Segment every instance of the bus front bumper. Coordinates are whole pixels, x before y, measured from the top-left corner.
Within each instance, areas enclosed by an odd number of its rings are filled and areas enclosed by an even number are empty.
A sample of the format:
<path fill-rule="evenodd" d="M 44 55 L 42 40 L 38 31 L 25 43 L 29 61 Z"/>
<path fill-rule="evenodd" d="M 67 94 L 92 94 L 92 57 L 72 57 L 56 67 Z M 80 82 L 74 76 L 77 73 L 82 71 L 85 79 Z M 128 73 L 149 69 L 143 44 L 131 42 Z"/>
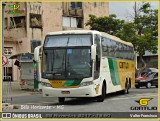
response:
<path fill-rule="evenodd" d="M 75 88 L 57 88 L 47 87 L 43 86 L 42 89 L 43 97 L 93 97 L 97 96 L 96 91 L 94 87 L 94 85 L 88 85 L 90 86 L 86 86 Z"/>

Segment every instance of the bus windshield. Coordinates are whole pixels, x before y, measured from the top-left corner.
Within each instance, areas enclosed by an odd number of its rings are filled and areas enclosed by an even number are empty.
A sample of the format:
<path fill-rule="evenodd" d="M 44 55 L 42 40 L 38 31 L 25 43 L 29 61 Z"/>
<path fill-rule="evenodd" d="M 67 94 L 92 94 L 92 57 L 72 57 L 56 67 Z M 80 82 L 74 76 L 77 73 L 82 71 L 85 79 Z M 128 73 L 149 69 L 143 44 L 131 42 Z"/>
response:
<path fill-rule="evenodd" d="M 91 55 L 91 35 L 58 35 L 56 36 L 47 36 L 43 50 L 43 71 L 42 76 L 43 78 L 52 79 L 73 79 L 78 78 L 80 79 L 90 77 L 92 76 L 92 72 Z"/>
<path fill-rule="evenodd" d="M 85 48 L 77 49 L 73 48 L 75 49 L 55 49 L 49 50 L 51 49 L 45 49 L 43 55 L 43 68 L 44 78 L 57 79 L 63 79 L 80 78 L 91 77 L 91 59 L 90 48 Z"/>
<path fill-rule="evenodd" d="M 70 78 L 74 77 L 73 78 L 77 76 L 82 77 L 91 77 L 91 58 L 90 49 L 67 49 L 67 60 L 66 58 L 67 62 L 67 77 L 72 77 Z"/>
<path fill-rule="evenodd" d="M 76 46 L 91 46 L 91 35 L 85 34 L 87 35 L 48 35 L 45 40 L 45 45 L 43 46 L 48 47 L 61 47 Z"/>

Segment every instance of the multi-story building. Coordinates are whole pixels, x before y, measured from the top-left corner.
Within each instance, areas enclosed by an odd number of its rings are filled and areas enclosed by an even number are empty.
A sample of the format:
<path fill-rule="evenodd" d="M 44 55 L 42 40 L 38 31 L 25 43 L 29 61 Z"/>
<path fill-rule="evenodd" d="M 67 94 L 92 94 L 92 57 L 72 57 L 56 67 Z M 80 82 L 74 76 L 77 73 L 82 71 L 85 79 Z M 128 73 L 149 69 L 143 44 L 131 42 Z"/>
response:
<path fill-rule="evenodd" d="M 46 33 L 53 31 L 58 31 L 72 29 L 89 29 L 89 27 L 84 25 L 89 19 L 89 14 L 92 14 L 98 16 L 96 17 L 103 16 L 108 16 L 109 14 L 109 3 L 107 2 L 29 2 L 25 3 L 19 2 L 9 2 L 11 3 L 6 3 L 5 12 L 5 17 L 4 44 L 4 54 L 8 56 L 9 57 L 12 55 L 19 53 L 27 53 L 25 52 L 33 53 L 35 47 L 42 44 Z M 10 76 L 13 81 L 15 80 L 19 80 L 19 72 L 17 66 L 14 66 L 15 59 L 11 60 L 9 60 L 9 64 L 7 66 L 7 75 Z"/>

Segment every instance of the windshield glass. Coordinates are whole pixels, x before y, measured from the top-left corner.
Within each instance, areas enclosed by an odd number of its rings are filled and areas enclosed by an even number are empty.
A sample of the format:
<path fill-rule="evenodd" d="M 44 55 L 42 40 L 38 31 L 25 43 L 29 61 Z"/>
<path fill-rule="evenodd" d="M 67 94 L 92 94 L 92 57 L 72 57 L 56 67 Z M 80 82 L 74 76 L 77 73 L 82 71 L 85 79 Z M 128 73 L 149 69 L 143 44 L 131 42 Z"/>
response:
<path fill-rule="evenodd" d="M 61 47 L 76 46 L 91 46 L 91 35 L 48 35 L 45 40 L 45 42 L 44 46 L 47 47 Z"/>
<path fill-rule="evenodd" d="M 91 60 L 90 47 L 84 47 L 86 48 L 76 49 L 77 48 L 60 49 L 56 48 L 52 49 L 44 49 L 43 56 L 43 75 L 42 73 L 43 78 L 52 79 L 67 79 L 80 78 L 91 77 Z"/>
<path fill-rule="evenodd" d="M 58 49 L 60 50 L 53 49 L 55 50 L 44 50 L 44 55 L 43 53 L 44 57 L 43 62 L 45 62 L 43 67 L 44 67 L 44 70 L 43 71 L 47 73 L 52 73 L 50 74 L 64 76 L 65 74 L 65 50 L 63 49 Z"/>
<path fill-rule="evenodd" d="M 67 77 L 75 77 L 77 76 L 82 77 L 90 77 L 91 75 L 91 62 L 90 49 L 67 49 Z"/>
<path fill-rule="evenodd" d="M 153 72 L 147 72 L 143 74 L 142 77 L 148 77 L 152 75 L 153 74 L 155 73 Z"/>

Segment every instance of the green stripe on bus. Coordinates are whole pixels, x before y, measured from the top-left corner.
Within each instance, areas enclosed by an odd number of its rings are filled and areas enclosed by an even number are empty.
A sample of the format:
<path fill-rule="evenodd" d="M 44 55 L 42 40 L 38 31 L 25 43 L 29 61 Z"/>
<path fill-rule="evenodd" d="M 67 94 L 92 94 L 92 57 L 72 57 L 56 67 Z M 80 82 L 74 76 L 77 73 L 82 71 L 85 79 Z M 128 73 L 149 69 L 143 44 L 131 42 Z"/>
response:
<path fill-rule="evenodd" d="M 83 80 L 66 80 L 65 84 L 63 85 L 66 86 L 78 86 L 81 82 Z"/>
<path fill-rule="evenodd" d="M 108 60 L 110 72 L 111 76 L 110 74 L 113 85 L 120 85 L 120 80 L 119 76 L 117 63 L 115 59 L 109 58 L 108 59 Z"/>

